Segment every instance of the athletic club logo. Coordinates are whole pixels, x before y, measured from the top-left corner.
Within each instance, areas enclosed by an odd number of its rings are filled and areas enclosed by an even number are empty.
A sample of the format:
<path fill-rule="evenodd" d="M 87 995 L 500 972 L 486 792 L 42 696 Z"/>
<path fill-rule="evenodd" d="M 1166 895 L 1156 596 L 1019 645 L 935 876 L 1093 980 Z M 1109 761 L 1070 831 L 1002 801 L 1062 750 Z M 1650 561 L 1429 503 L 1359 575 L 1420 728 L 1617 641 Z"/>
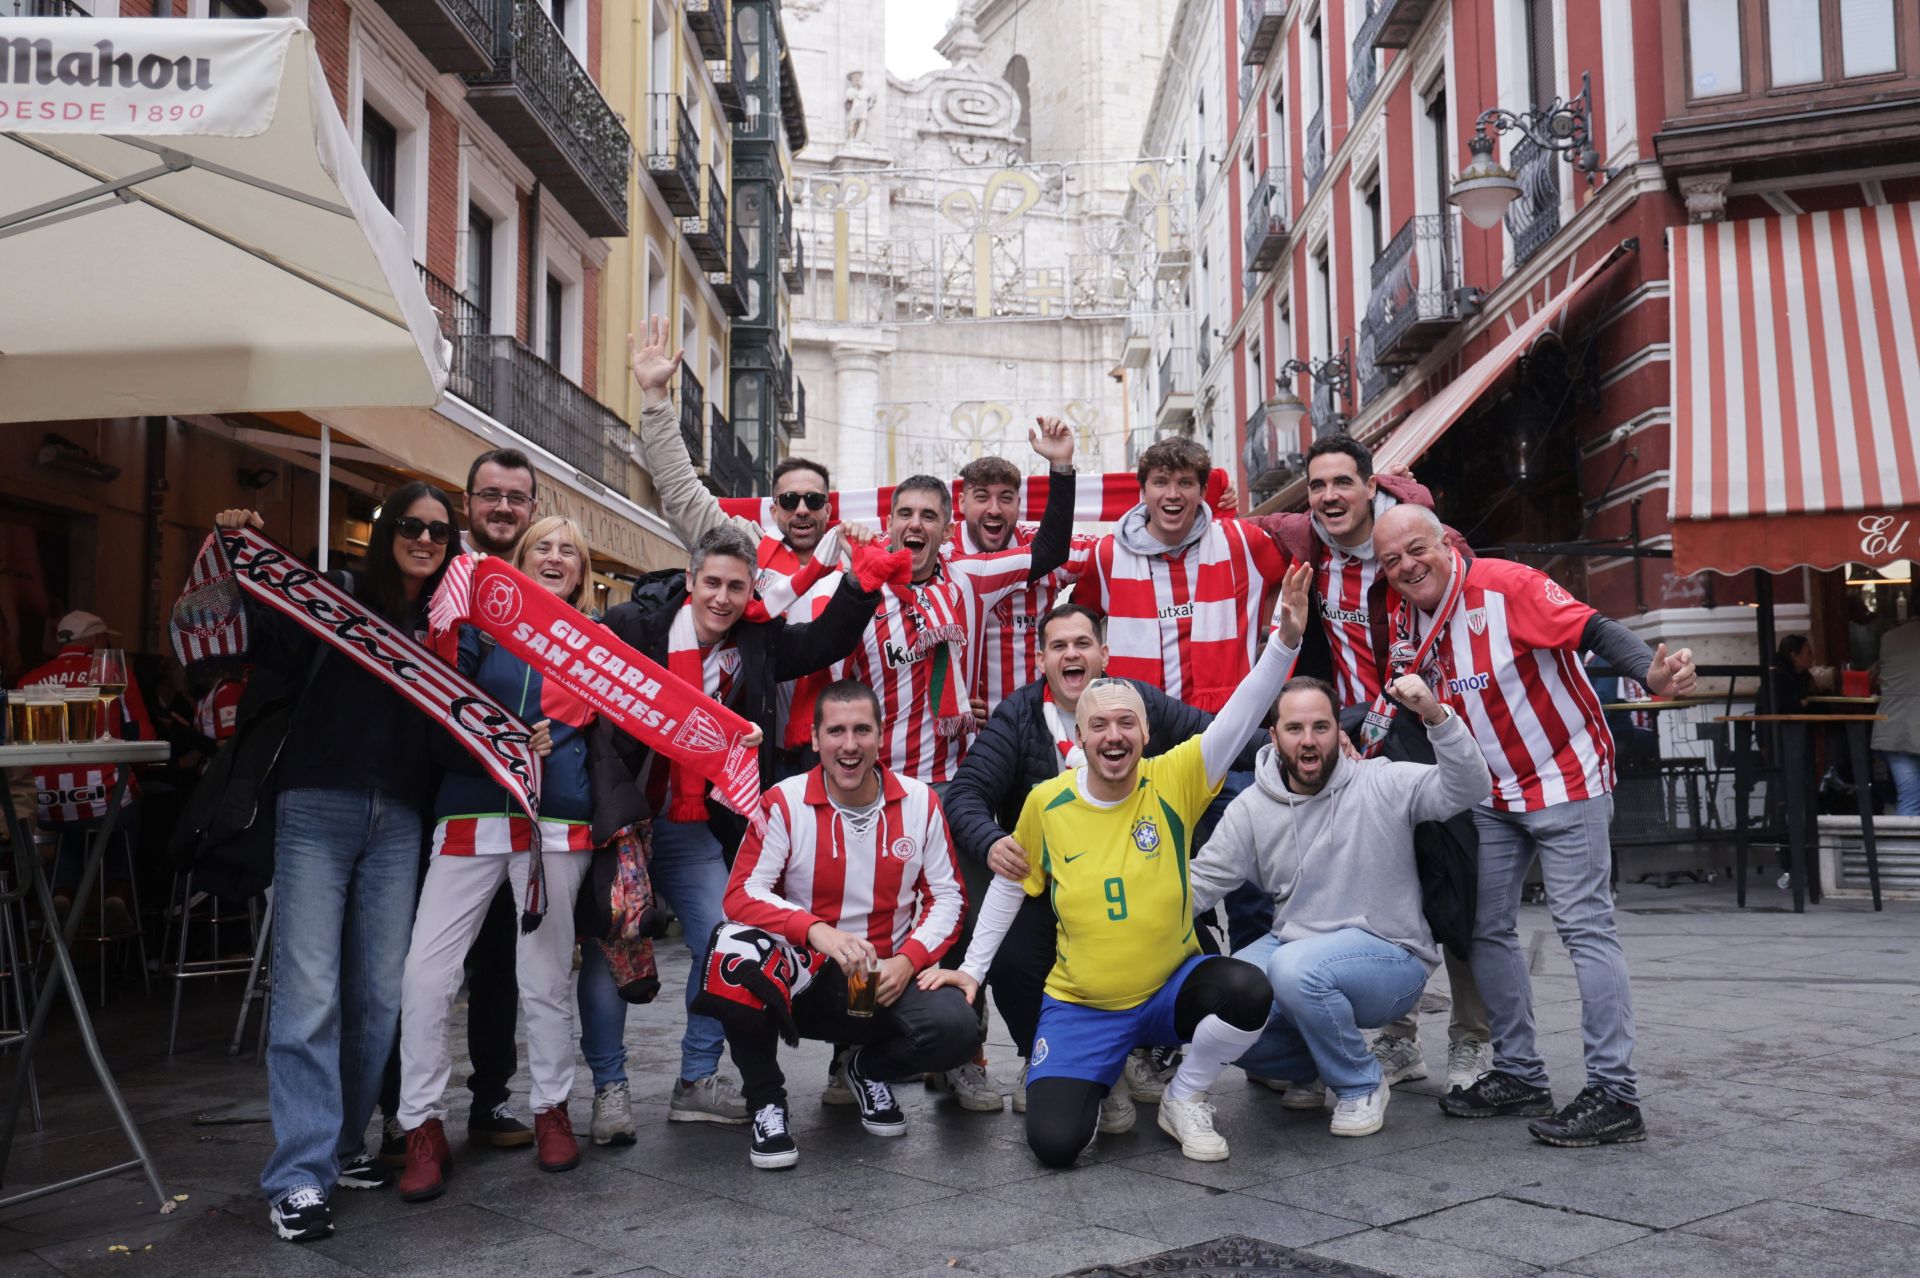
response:
<path fill-rule="evenodd" d="M 718 662 L 723 671 L 730 676 L 737 674 L 741 661 L 740 651 L 736 648 L 729 647 L 721 651 L 718 655 Z"/>
<path fill-rule="evenodd" d="M 1160 841 L 1160 834 L 1158 828 L 1150 819 L 1143 818 L 1134 825 L 1132 836 L 1137 848 L 1144 852 L 1152 852 L 1158 848 Z"/>
<path fill-rule="evenodd" d="M 673 738 L 673 745 L 692 751 L 706 753 L 720 752 L 726 748 L 727 740 L 718 721 L 701 709 L 695 707 L 688 715 Z"/>
<path fill-rule="evenodd" d="M 512 623 L 521 610 L 521 598 L 516 585 L 508 580 L 496 578 L 485 583 L 479 605 L 485 618 L 496 625 L 505 626 Z"/>
<path fill-rule="evenodd" d="M 1486 609 L 1470 609 L 1466 615 L 1467 626 L 1473 635 L 1478 636 L 1484 634 L 1487 624 Z"/>
<path fill-rule="evenodd" d="M 904 836 L 895 840 L 891 846 L 891 854 L 897 860 L 905 862 L 912 858 L 916 850 L 915 842 L 909 837 Z"/>
<path fill-rule="evenodd" d="M 1574 602 L 1569 593 L 1556 582 L 1550 580 L 1545 583 L 1544 594 L 1548 602 L 1556 606 L 1565 606 Z"/>
<path fill-rule="evenodd" d="M 1047 1058 L 1049 1050 L 1047 1042 L 1043 1036 L 1035 1040 L 1029 1062 L 1030 1067 L 1042 1064 Z"/>

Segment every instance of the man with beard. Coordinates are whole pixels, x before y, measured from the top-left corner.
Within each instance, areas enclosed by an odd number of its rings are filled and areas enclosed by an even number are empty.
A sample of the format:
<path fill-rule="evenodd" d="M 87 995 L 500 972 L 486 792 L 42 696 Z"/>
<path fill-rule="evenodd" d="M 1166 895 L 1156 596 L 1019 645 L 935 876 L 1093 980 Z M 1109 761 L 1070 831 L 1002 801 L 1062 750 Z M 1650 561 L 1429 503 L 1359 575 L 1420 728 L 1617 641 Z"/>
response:
<path fill-rule="evenodd" d="M 1491 793 L 1491 774 L 1463 720 L 1440 705 L 1420 678 L 1402 675 L 1390 688 L 1395 700 L 1426 723 L 1438 764 L 1342 759 L 1333 688 L 1314 677 L 1295 677 L 1282 686 L 1270 744 L 1260 751 L 1255 784 L 1236 800 L 1192 865 L 1193 904 L 1202 911 L 1239 884 L 1252 882 L 1272 897 L 1276 917 L 1272 932 L 1233 956 L 1265 970 L 1274 992 L 1274 1013 L 1261 1039 L 1238 1063 L 1257 1077 L 1295 1080 L 1281 1100 L 1288 1108 L 1319 1109 L 1323 1085 L 1335 1097 L 1330 1133 L 1355 1138 L 1379 1131 L 1392 1084 L 1360 1032 L 1409 1014 L 1441 954 L 1425 919 L 1413 827 L 1463 811 Z"/>
<path fill-rule="evenodd" d="M 1396 673 L 1416 673 L 1438 688 L 1470 729 L 1493 775 L 1493 796 L 1472 811 L 1479 838 L 1478 897 L 1470 958 L 1493 1029 L 1494 1067 L 1470 1087 L 1441 1097 L 1442 1112 L 1458 1117 L 1526 1116 L 1535 1138 L 1562 1147 L 1644 1140 L 1632 1054 L 1634 1031 L 1627 967 L 1614 922 L 1609 834 L 1615 746 L 1579 655 L 1589 650 L 1660 697 L 1685 696 L 1697 681 L 1690 649 L 1652 651 L 1629 631 L 1580 602 L 1544 573 L 1510 561 L 1462 558 L 1450 548 L 1434 512 L 1403 504 L 1380 516 L 1374 536 L 1381 569 L 1401 600 L 1393 616 Z M 1516 916 L 1524 879 L 1538 855 L 1550 911 L 1570 956 L 1580 994 L 1587 1086 L 1556 1114 L 1543 1061 L 1535 1046 L 1528 958 L 1516 938 Z"/>
<path fill-rule="evenodd" d="M 970 864 L 981 871 L 1007 871 L 1020 862 L 1011 833 L 1030 790 L 1086 763 L 1076 712 L 1082 691 L 1106 673 L 1107 655 L 1097 614 L 1072 602 L 1051 609 L 1038 628 L 1042 679 L 1024 686 L 1000 703 L 982 734 L 975 739 L 946 793 L 945 808 L 963 870 Z M 1030 1059 L 1045 980 L 1056 958 L 1052 912 L 1043 898 L 1024 899 L 987 976 L 993 997 L 1023 1062 Z M 1147 718 L 1146 757 L 1156 757 L 1203 730 L 1213 716 L 1168 697 L 1151 684 L 1129 680 L 1141 695 Z M 1157 1101 L 1161 1087 L 1135 1085 L 1155 1073 L 1139 1056 L 1129 1056 L 1126 1087 L 1116 1086 L 1102 1102 L 1098 1129 L 1109 1133 L 1130 1130 L 1135 1120 L 1132 1090 L 1143 1092 L 1137 1099 Z M 1027 1112 L 1026 1064 L 1012 1099 L 1015 1112 Z"/>

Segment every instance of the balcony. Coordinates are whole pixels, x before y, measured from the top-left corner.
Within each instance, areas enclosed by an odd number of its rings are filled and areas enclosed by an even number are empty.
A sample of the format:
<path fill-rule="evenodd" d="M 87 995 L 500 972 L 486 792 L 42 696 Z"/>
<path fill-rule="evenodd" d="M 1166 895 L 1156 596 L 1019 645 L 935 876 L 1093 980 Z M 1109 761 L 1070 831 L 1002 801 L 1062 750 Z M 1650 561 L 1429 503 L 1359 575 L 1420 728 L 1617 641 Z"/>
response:
<path fill-rule="evenodd" d="M 1377 85 L 1378 57 L 1375 51 L 1374 37 L 1387 6 L 1376 3 L 1356 34 L 1351 47 L 1350 71 L 1348 85 L 1350 104 L 1356 114 L 1364 107 Z"/>
<path fill-rule="evenodd" d="M 1522 191 L 1510 205 L 1505 215 L 1506 226 L 1513 242 L 1513 264 L 1517 266 L 1531 257 L 1560 227 L 1560 158 L 1555 152 L 1538 146 L 1530 139 L 1522 139 L 1510 152 L 1510 166 Z"/>
<path fill-rule="evenodd" d="M 1253 93 L 1254 86 L 1260 74 L 1260 67 L 1251 65 L 1242 66 L 1239 77 L 1239 101 L 1243 110 Z"/>
<path fill-rule="evenodd" d="M 1129 368 L 1143 368 L 1150 362 L 1152 351 L 1152 341 L 1146 327 L 1148 320 L 1145 315 L 1129 314 L 1125 321 L 1123 336 L 1122 365 Z"/>
<path fill-rule="evenodd" d="M 750 496 L 754 490 L 755 463 L 751 452 L 740 438 L 738 428 L 715 408 L 711 418 L 710 457 L 706 476 L 709 487 L 719 496 Z"/>
<path fill-rule="evenodd" d="M 1303 174 L 1308 192 L 1312 191 L 1324 173 L 1326 164 L 1325 108 L 1323 104 L 1314 114 L 1307 126 L 1304 138 L 1304 159 Z"/>
<path fill-rule="evenodd" d="M 733 434 L 731 422 L 717 402 L 708 406 L 708 418 L 711 429 L 711 438 L 716 441 L 724 440 L 731 441 Z M 702 429 L 696 425 L 690 435 L 686 419 L 682 418 L 682 434 L 685 439 L 702 438 Z M 696 457 L 696 466 L 703 471 L 708 471 L 707 455 L 704 449 Z"/>
<path fill-rule="evenodd" d="M 1243 63 L 1261 64 L 1266 62 L 1272 51 L 1275 40 L 1284 22 L 1286 7 L 1285 0 L 1243 0 L 1240 12 L 1240 29 Z"/>
<path fill-rule="evenodd" d="M 782 269 L 782 278 L 791 292 L 796 295 L 802 295 L 806 293 L 807 264 L 804 241 L 794 245 L 794 251 L 789 255 L 782 255 L 785 259 Z"/>
<path fill-rule="evenodd" d="M 544 11 L 531 0 L 497 0 L 491 69 L 466 75 L 470 105 L 532 171 L 588 235 L 618 238 L 627 234 L 627 183 L 632 145 L 628 132 Z"/>
<path fill-rule="evenodd" d="M 706 207 L 697 215 L 679 218 L 679 225 L 697 261 L 706 270 L 722 270 L 726 267 L 729 238 L 727 197 L 718 173 L 710 166 L 703 166 Z"/>
<path fill-rule="evenodd" d="M 796 405 L 795 412 L 788 431 L 790 439 L 802 439 L 806 438 L 807 420 L 807 393 L 804 381 L 796 380 Z"/>
<path fill-rule="evenodd" d="M 705 457 L 703 431 L 706 409 L 703 386 L 693 372 L 683 364 L 679 371 L 679 420 L 681 435 L 693 465 L 700 468 Z"/>
<path fill-rule="evenodd" d="M 1363 406 L 1372 404 L 1394 381 L 1396 370 L 1379 362 L 1378 354 L 1378 335 L 1375 329 L 1375 318 L 1371 311 L 1362 319 L 1354 354 L 1353 378 L 1357 396 Z"/>
<path fill-rule="evenodd" d="M 423 266 L 416 265 L 430 303 L 437 315 L 442 334 L 453 347 L 447 389 L 458 398 L 477 405 L 489 382 L 488 351 L 483 340 L 490 332 L 490 317 L 461 292 Z"/>
<path fill-rule="evenodd" d="M 1184 233 L 1176 232 L 1171 237 L 1167 250 L 1158 254 L 1155 259 L 1155 277 L 1162 282 L 1176 282 L 1186 277 L 1192 266 L 1192 251 Z"/>
<path fill-rule="evenodd" d="M 1253 188 L 1245 211 L 1244 244 L 1247 268 L 1254 271 L 1266 271 L 1276 264 L 1285 248 L 1288 236 L 1287 216 L 1288 174 L 1285 167 L 1275 166 L 1265 170 Z"/>
<path fill-rule="evenodd" d="M 1204 378 L 1210 369 L 1213 359 L 1211 344 L 1211 323 L 1208 317 L 1203 316 L 1198 319 L 1194 353 L 1199 377 Z"/>
<path fill-rule="evenodd" d="M 790 351 L 784 348 L 779 348 L 774 351 L 774 389 L 778 407 L 783 410 L 791 407 L 795 401 L 795 377 L 793 360 Z"/>
<path fill-rule="evenodd" d="M 1268 406 L 1264 404 L 1255 407 L 1247 419 L 1242 458 L 1247 487 L 1255 493 L 1271 493 L 1285 484 L 1299 468 L 1301 463 L 1297 437 L 1281 439 L 1278 424 L 1268 412 Z"/>
<path fill-rule="evenodd" d="M 438 71 L 450 73 L 484 72 L 491 69 L 496 42 L 494 5 L 491 0 L 384 0 L 381 6 L 411 42 L 415 44 Z"/>
<path fill-rule="evenodd" d="M 1372 335 L 1374 363 L 1381 366 L 1405 366 L 1419 361 L 1462 318 L 1461 295 L 1458 279 L 1458 223 L 1454 213 L 1415 215 L 1404 224 L 1372 266 L 1372 287 L 1362 335 Z"/>
<path fill-rule="evenodd" d="M 1404 49 L 1410 45 L 1416 32 L 1438 0 L 1379 0 L 1374 17 L 1378 21 L 1373 38 L 1373 46 L 1378 49 Z"/>
<path fill-rule="evenodd" d="M 737 226 L 732 229 L 730 262 L 726 269 L 708 271 L 707 278 L 723 308 L 730 317 L 737 319 L 745 315 L 748 309 L 749 277 L 745 242 Z"/>
<path fill-rule="evenodd" d="M 724 56 L 726 46 L 728 0 L 684 0 L 684 10 L 688 27 L 704 57 L 716 59 Z"/>
<path fill-rule="evenodd" d="M 646 154 L 646 167 L 668 208 L 677 215 L 690 216 L 698 214 L 700 199 L 700 172 L 698 139 L 681 96 L 673 93 L 649 94 L 649 127 Z"/>
<path fill-rule="evenodd" d="M 726 118 L 732 123 L 744 123 L 748 121 L 747 100 L 747 64 L 737 22 L 735 23 L 730 44 L 723 46 L 724 57 L 717 52 L 706 59 L 706 68 Z"/>
<path fill-rule="evenodd" d="M 1183 430 L 1191 425 L 1195 399 L 1189 361 L 1191 353 L 1188 349 L 1176 347 L 1169 350 L 1162 358 L 1158 371 L 1155 421 L 1162 434 L 1175 430 Z"/>

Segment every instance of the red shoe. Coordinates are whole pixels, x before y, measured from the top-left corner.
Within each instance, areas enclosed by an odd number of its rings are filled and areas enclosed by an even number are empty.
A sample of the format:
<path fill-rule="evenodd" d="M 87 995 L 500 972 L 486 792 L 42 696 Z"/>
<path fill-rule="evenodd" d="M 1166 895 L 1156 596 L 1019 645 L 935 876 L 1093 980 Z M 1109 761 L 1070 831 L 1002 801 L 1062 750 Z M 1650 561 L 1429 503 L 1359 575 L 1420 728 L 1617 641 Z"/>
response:
<path fill-rule="evenodd" d="M 538 1163 L 542 1171 L 558 1173 L 571 1170 L 578 1166 L 580 1157 L 578 1141 L 573 1131 L 566 1106 L 562 1104 L 535 1113 L 535 1138 Z"/>
<path fill-rule="evenodd" d="M 436 1118 L 431 1118 L 406 1134 L 406 1163 L 397 1185 L 397 1193 L 402 1200 L 412 1202 L 429 1200 L 442 1194 L 452 1166 L 450 1150 L 441 1121 Z"/>

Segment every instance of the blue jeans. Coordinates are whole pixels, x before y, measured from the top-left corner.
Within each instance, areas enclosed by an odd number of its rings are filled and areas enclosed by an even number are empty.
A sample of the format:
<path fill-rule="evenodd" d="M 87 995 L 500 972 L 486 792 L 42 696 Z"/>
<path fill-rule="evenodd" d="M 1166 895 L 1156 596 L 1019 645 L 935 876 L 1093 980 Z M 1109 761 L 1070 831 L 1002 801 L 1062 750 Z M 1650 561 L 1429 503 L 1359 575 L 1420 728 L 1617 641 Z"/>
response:
<path fill-rule="evenodd" d="M 1635 1037 L 1628 969 L 1616 931 L 1611 884 L 1611 795 L 1554 804 L 1534 812 L 1506 812 L 1480 805 L 1471 811 L 1480 836 L 1478 900 L 1470 963 L 1490 1017 L 1495 1067 L 1539 1088 L 1548 1086 L 1547 1072 L 1536 1047 L 1528 960 L 1517 938 L 1517 913 L 1524 882 L 1537 853 L 1550 914 L 1572 962 L 1581 1005 L 1586 1081 L 1622 1103 L 1638 1104 L 1637 1082 L 1631 1059 Z"/>
<path fill-rule="evenodd" d="M 398 1032 L 402 978 L 410 937 L 423 826 L 418 809 L 377 791 L 349 789 L 298 789 L 278 796 L 270 1039 L 267 1057 L 270 1111 L 276 1142 L 259 1180 L 270 1201 L 305 1185 L 330 1193 L 344 1158 L 360 1153 Z"/>
<path fill-rule="evenodd" d="M 653 821 L 649 867 L 655 894 L 665 899 L 681 922 L 691 959 L 685 995 L 689 1009 L 702 984 L 707 947 L 715 926 L 721 921 L 728 872 L 720 846 L 704 822 L 678 822 L 657 818 Z M 624 1028 L 628 1004 L 620 997 L 598 944 L 584 946 L 578 987 L 582 1053 L 592 1073 L 596 1091 L 609 1083 L 626 1082 Z M 719 1021 L 689 1012 L 681 1044 L 680 1077 L 693 1082 L 716 1073 L 726 1040 Z"/>
<path fill-rule="evenodd" d="M 1236 952 L 1254 944 L 1262 937 L 1270 933 L 1273 919 L 1272 897 L 1257 884 L 1245 883 L 1231 890 L 1223 900 L 1227 919 L 1229 950 Z M 1254 783 L 1255 773 L 1251 771 L 1228 771 L 1220 791 L 1196 825 L 1193 847 L 1196 855 L 1203 848 L 1228 807 L 1240 794 Z"/>
<path fill-rule="evenodd" d="M 1896 785 L 1896 814 L 1902 816 L 1920 816 L 1920 753 L 1893 751 L 1878 751 L 1879 756 L 1887 765 Z"/>
<path fill-rule="evenodd" d="M 1235 1063 L 1257 1077 L 1305 1084 L 1316 1077 L 1342 1097 L 1364 1096 L 1379 1086 L 1383 1073 L 1359 1029 L 1381 1027 L 1407 1014 L 1417 1004 L 1429 975 L 1428 967 L 1406 949 L 1359 929 L 1347 928 L 1333 933 L 1284 943 L 1271 933 L 1235 954 L 1235 958 L 1264 968 L 1274 989 L 1274 1012 L 1260 1040 Z"/>

